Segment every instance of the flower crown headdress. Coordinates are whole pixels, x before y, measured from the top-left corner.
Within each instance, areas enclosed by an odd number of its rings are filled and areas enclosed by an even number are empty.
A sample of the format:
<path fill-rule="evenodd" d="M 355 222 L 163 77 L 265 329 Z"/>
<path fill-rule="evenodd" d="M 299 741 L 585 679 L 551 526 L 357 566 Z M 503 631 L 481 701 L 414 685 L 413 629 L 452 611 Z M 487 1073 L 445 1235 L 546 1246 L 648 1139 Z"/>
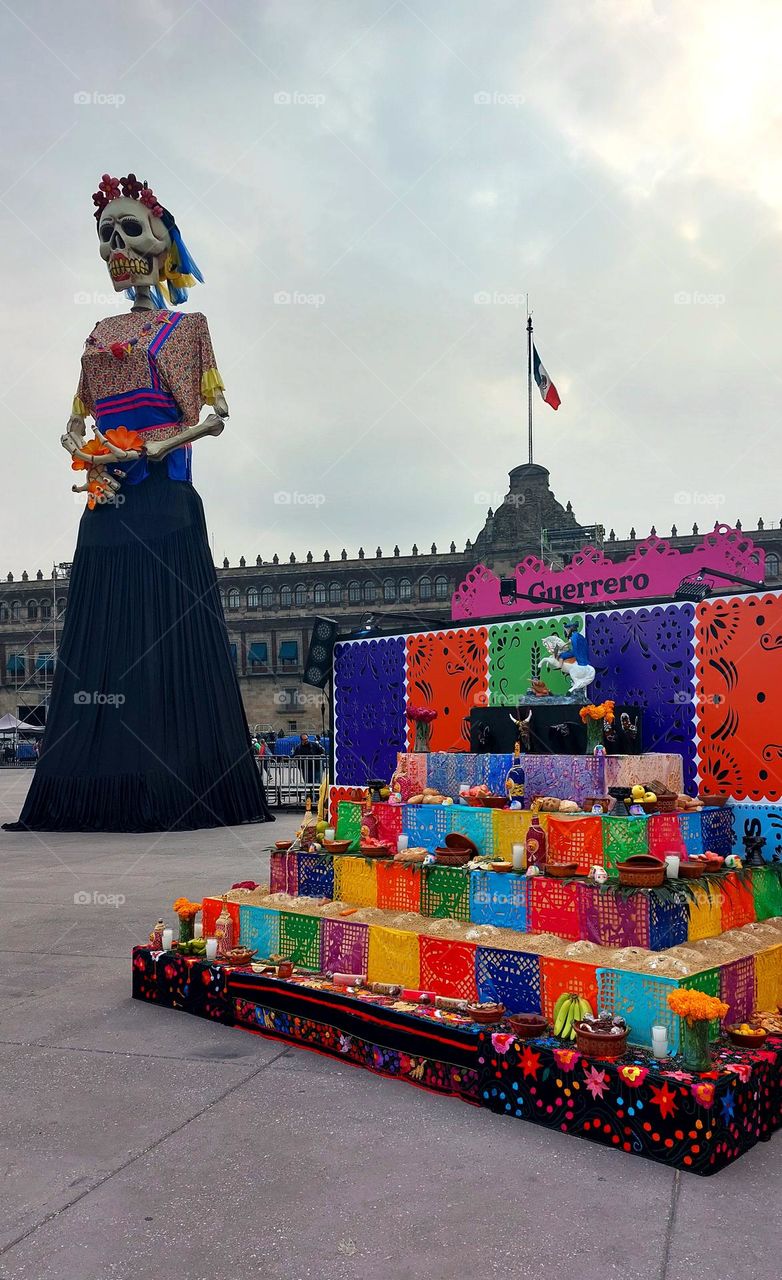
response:
<path fill-rule="evenodd" d="M 111 201 L 124 197 L 137 200 L 162 221 L 170 236 L 171 245 L 160 271 L 159 287 L 153 286 L 151 292 L 156 305 L 163 310 L 168 304 L 178 305 L 186 301 L 188 296 L 188 289 L 204 279 L 202 273 L 185 245 L 173 215 L 161 204 L 147 183 L 139 181 L 133 172 L 122 178 L 116 178 L 105 173 L 92 197 L 95 206 L 94 215 L 99 226 L 101 213 Z M 125 292 L 132 300 L 135 296 L 135 290 L 130 289 Z"/>

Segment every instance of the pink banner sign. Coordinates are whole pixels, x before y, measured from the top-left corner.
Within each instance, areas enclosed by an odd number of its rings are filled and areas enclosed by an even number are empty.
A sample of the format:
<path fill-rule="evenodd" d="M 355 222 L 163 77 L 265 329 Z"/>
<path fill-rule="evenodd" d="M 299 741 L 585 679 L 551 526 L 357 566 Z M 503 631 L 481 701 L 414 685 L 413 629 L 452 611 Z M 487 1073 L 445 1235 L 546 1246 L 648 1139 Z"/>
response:
<path fill-rule="evenodd" d="M 537 613 L 557 604 L 569 609 L 611 604 L 622 606 L 640 599 L 673 598 L 681 587 L 680 598 L 687 598 L 687 588 L 696 590 L 700 585 L 727 590 L 743 585 L 736 578 L 755 585 L 763 582 L 765 554 L 740 530 L 719 524 L 694 547 L 680 549 L 655 536 L 638 543 L 627 558 L 613 562 L 602 550 L 585 545 L 564 568 L 549 568 L 539 557 L 529 556 L 517 565 L 512 575 L 518 599 L 502 602 L 499 576 L 482 564 L 477 565 L 456 590 L 452 599 L 452 616 L 454 620 Z"/>

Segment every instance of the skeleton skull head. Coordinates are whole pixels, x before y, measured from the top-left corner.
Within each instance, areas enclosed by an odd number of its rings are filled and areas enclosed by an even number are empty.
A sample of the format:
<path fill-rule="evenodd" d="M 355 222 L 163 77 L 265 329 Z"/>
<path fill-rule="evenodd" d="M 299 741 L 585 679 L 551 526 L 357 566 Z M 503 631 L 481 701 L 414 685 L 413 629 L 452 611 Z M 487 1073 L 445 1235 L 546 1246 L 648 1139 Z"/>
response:
<path fill-rule="evenodd" d="M 162 220 L 140 201 L 129 197 L 121 197 L 110 201 L 101 211 L 98 226 L 101 256 L 106 263 L 115 291 L 122 291 L 133 287 L 154 285 L 158 283 L 162 266 L 171 243 L 169 233 Z"/>

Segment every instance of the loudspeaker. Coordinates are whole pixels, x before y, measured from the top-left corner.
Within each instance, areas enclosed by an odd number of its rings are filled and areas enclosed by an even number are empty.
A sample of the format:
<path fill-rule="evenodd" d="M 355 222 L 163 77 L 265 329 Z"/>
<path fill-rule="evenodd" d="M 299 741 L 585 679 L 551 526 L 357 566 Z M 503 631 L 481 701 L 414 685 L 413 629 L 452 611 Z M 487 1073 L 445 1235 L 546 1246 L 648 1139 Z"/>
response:
<path fill-rule="evenodd" d="M 302 681 L 309 685 L 323 689 L 331 679 L 333 660 L 333 652 L 338 633 L 338 624 L 334 620 L 325 618 L 316 618 L 313 627 Z"/>

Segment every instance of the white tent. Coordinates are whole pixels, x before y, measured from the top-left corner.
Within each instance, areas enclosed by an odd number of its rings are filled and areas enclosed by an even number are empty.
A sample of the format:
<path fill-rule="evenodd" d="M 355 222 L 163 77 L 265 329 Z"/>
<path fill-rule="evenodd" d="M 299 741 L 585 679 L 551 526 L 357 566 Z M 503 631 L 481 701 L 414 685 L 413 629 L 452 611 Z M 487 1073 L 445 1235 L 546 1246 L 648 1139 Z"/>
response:
<path fill-rule="evenodd" d="M 19 719 L 11 713 L 8 713 L 0 718 L 0 733 L 6 732 L 39 733 L 43 731 L 41 726 L 29 724 Z"/>

